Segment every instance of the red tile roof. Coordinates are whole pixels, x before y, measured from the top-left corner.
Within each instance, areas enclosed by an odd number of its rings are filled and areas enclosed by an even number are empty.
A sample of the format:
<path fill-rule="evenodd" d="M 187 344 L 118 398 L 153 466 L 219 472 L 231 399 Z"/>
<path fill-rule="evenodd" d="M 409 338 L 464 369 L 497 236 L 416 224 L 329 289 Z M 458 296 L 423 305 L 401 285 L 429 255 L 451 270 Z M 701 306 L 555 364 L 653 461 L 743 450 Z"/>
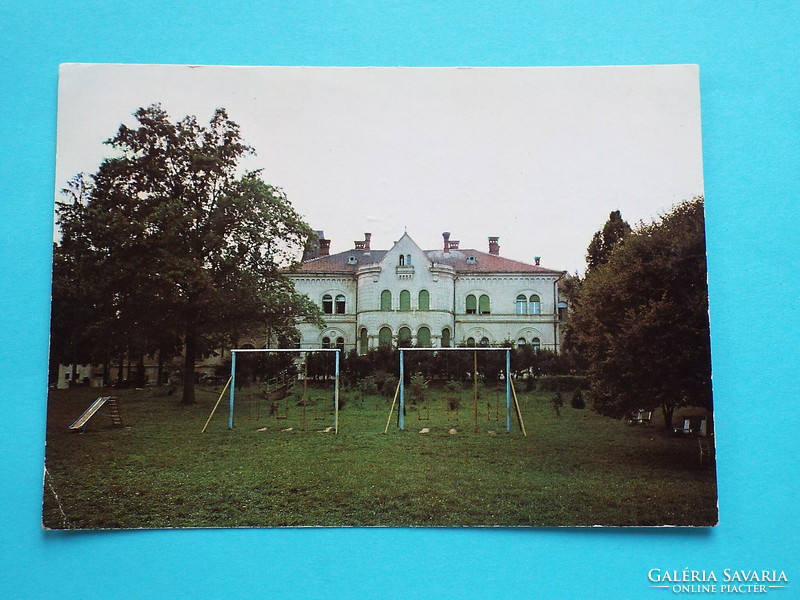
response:
<path fill-rule="evenodd" d="M 423 251 L 432 263 L 444 264 L 451 267 L 458 273 L 488 274 L 493 273 L 516 273 L 562 275 L 563 271 L 554 270 L 513 260 L 472 249 L 451 250 L 447 253 L 440 249 Z M 381 262 L 388 251 L 384 250 L 367 251 L 352 249 L 347 251 L 328 256 L 311 259 L 301 264 L 294 272 L 302 274 L 354 274 L 360 267 Z M 468 257 L 475 257 L 475 263 L 468 262 Z M 356 262 L 351 262 L 354 257 Z"/>

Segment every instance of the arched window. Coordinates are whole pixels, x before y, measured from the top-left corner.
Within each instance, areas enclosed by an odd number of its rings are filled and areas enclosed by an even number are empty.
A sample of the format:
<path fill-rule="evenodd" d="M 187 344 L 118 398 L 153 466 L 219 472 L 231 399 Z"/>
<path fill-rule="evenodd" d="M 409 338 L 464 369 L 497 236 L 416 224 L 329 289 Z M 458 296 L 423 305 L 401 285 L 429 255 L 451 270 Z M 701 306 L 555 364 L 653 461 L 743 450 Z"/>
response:
<path fill-rule="evenodd" d="M 345 314 L 345 309 L 346 305 L 345 296 L 340 294 L 336 296 L 335 303 L 335 310 L 336 314 Z"/>
<path fill-rule="evenodd" d="M 484 294 L 480 296 L 479 301 L 479 314 L 490 314 L 491 310 L 490 309 L 490 301 L 489 296 Z"/>
<path fill-rule="evenodd" d="M 401 290 L 399 298 L 399 311 L 411 311 L 410 293 L 408 290 Z"/>
<path fill-rule="evenodd" d="M 471 337 L 469 337 L 468 339 L 467 337 L 466 343 L 467 347 L 475 347 L 475 338 Z"/>
<path fill-rule="evenodd" d="M 388 327 L 382 327 L 379 331 L 379 347 L 386 348 L 391 348 L 392 344 L 392 330 Z"/>
<path fill-rule="evenodd" d="M 540 339 L 538 338 L 533 338 L 532 342 L 531 342 L 533 349 L 534 352 L 536 352 L 540 349 L 541 345 Z"/>
<path fill-rule="evenodd" d="M 530 296 L 529 303 L 530 310 L 530 314 L 536 315 L 541 314 L 541 307 L 540 296 L 533 294 L 535 295 Z"/>
<path fill-rule="evenodd" d="M 381 311 L 388 311 L 392 310 L 392 295 L 390 290 L 384 290 L 381 294 Z"/>
<path fill-rule="evenodd" d="M 340 350 L 342 352 L 344 352 L 345 346 L 345 342 L 343 337 L 338 337 L 336 340 L 336 348 Z"/>
<path fill-rule="evenodd" d="M 411 266 L 412 264 L 411 255 L 409 254 L 410 255 L 406 255 L 406 264 L 407 266 Z"/>
<path fill-rule="evenodd" d="M 322 348 L 325 349 L 329 349 L 331 346 L 331 342 L 329 337 L 323 337 L 322 342 Z"/>
<path fill-rule="evenodd" d="M 441 347 L 451 347 L 451 333 L 448 327 L 442 330 L 441 343 Z"/>
<path fill-rule="evenodd" d="M 359 339 L 359 343 L 360 349 L 359 347 L 360 354 L 366 354 L 368 351 L 368 332 L 366 328 L 362 328 L 360 331 Z"/>
<path fill-rule="evenodd" d="M 483 347 L 488 347 L 490 344 L 490 342 L 488 338 L 486 337 L 482 337 L 480 341 L 480 346 Z"/>
<path fill-rule="evenodd" d="M 399 266 L 404 266 L 405 264 L 405 256 L 401 254 L 400 256 L 399 254 Z"/>
<path fill-rule="evenodd" d="M 323 313 L 328 314 L 333 314 L 333 300 L 331 294 L 325 294 L 322 298 L 322 303 Z"/>
<path fill-rule="evenodd" d="M 524 337 L 520 337 L 517 342 L 517 346 L 520 347 L 522 347 L 526 345 L 526 341 Z"/>
<path fill-rule="evenodd" d="M 527 314 L 527 298 L 521 294 L 516 297 L 515 310 L 516 314 L 521 315 Z"/>
<path fill-rule="evenodd" d="M 411 330 L 407 327 L 401 327 L 398 332 L 398 347 L 407 347 L 411 345 L 411 338 L 412 340 Z"/>
<path fill-rule="evenodd" d="M 477 298 L 471 294 L 466 297 L 466 314 L 477 314 Z"/>
<path fill-rule="evenodd" d="M 422 311 L 426 311 L 430 310 L 430 293 L 426 290 L 422 290 L 419 292 L 418 303 L 418 310 Z"/>
<path fill-rule="evenodd" d="M 424 348 L 431 348 L 431 333 L 429 327 L 422 327 L 418 330 L 417 339 L 417 346 Z"/>

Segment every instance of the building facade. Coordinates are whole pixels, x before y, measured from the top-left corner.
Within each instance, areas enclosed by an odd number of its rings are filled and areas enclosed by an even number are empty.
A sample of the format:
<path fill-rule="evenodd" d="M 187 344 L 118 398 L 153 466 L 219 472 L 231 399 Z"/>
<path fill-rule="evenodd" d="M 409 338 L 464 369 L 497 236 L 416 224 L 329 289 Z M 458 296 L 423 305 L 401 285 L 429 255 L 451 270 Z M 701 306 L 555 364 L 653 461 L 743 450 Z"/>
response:
<path fill-rule="evenodd" d="M 318 231 L 319 243 L 304 256 L 302 264 L 290 274 L 297 292 L 304 294 L 321 307 L 326 323 L 323 329 L 304 323 L 299 325 L 301 348 L 339 347 L 346 351 L 357 349 L 360 354 L 381 346 L 413 345 L 421 347 L 498 346 L 508 342 L 559 351 L 561 343 L 561 327 L 565 318 L 567 303 L 559 292 L 559 283 L 566 273 L 541 267 L 537 257 L 532 265 L 500 257 L 499 237 L 490 237 L 488 252 L 459 248 L 459 242 L 450 239 L 450 233 L 444 233 L 440 250 L 422 250 L 406 232 L 389 250 L 372 250 L 370 233 L 355 243 L 353 249 L 329 255 L 330 242 Z"/>

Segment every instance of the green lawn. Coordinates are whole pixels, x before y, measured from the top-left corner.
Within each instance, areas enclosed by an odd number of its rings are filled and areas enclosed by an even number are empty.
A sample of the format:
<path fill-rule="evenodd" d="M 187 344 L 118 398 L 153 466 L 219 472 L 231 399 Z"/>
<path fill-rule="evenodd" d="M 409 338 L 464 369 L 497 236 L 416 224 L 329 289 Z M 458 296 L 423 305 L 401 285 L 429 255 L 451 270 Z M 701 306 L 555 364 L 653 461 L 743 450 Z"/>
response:
<path fill-rule="evenodd" d="M 504 398 L 499 421 L 488 420 L 493 393 L 485 392 L 479 410 L 479 433 L 473 433 L 471 400 L 465 392 L 459 415 L 446 411 L 442 397 L 430 402 L 430 420 L 419 420 L 419 411 L 408 408 L 405 433 L 398 430 L 394 416 L 387 435 L 383 434 L 391 402 L 382 397 L 352 398 L 343 393 L 339 435 L 317 431 L 333 424 L 331 415 L 315 421 L 312 406 L 306 412 L 307 431 L 301 431 L 301 408 L 291 402 L 287 419 L 277 419 L 263 406 L 259 412 L 242 400 L 234 431 L 227 430 L 227 397 L 204 435 L 200 433 L 220 390 L 198 389 L 198 405 L 185 407 L 162 389 L 118 390 L 125 427 L 115 429 L 105 415 L 96 415 L 83 435 L 66 429 L 100 393 L 87 388 L 50 392 L 48 412 L 44 525 L 51 528 L 225 527 L 322 525 L 327 526 L 411 526 L 714 525 L 717 521 L 715 473 L 713 467 L 700 464 L 697 440 L 598 416 L 569 406 L 569 395 L 558 418 L 550 402 L 551 392 L 519 395 L 528 435 L 523 437 L 514 421 L 511 435 L 505 433 Z M 417 433 L 423 426 L 432 428 L 428 435 Z"/>

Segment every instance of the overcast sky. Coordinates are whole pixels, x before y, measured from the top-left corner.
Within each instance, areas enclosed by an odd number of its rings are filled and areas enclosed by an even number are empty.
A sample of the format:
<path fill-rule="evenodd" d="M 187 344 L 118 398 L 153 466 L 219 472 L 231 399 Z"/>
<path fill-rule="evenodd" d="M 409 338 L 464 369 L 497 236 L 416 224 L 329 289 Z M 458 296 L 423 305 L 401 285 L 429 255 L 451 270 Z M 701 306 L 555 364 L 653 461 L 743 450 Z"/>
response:
<path fill-rule="evenodd" d="M 175 121 L 190 113 L 207 123 L 216 107 L 225 107 L 257 155 L 247 159 L 247 168 L 263 168 L 266 181 L 285 190 L 291 202 L 313 228 L 324 231 L 334 253 L 347 249 L 366 232 L 372 232 L 372 248 L 386 249 L 406 231 L 424 249 L 440 248 L 444 230 L 462 246 L 488 251 L 487 236 L 500 236 L 501 255 L 528 262 L 541 255 L 543 267 L 583 272 L 586 246 L 612 210 L 620 209 L 628 222 L 649 221 L 680 201 L 703 193 L 698 69 L 694 66 L 547 68 L 353 68 L 236 67 L 71 64 L 61 67 L 59 88 L 57 190 L 76 172 L 92 172 L 112 150 L 101 142 L 113 136 L 122 122 L 134 126 L 133 111 L 158 101 Z"/>

